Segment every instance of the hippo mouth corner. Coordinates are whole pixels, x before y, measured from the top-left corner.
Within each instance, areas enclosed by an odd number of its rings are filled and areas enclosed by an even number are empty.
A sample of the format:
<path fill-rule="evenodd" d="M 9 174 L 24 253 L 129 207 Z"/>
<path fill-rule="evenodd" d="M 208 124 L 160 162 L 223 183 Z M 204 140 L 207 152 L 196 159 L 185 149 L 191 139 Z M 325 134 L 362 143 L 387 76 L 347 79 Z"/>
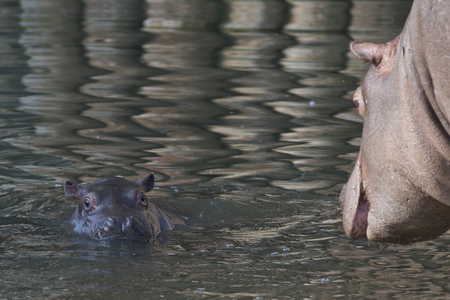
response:
<path fill-rule="evenodd" d="M 364 184 L 365 183 L 361 182 L 360 193 L 353 223 L 353 227 L 350 236 L 355 239 L 363 238 L 367 236 L 368 220 L 369 207 L 370 207 L 365 191 L 363 188 Z"/>
<path fill-rule="evenodd" d="M 365 190 L 364 183 L 361 176 L 360 162 L 358 158 L 351 176 L 349 180 L 342 190 L 339 201 L 342 207 L 343 217 L 343 225 L 345 233 L 352 239 L 358 239 L 367 237 L 368 217 L 370 206 Z"/>

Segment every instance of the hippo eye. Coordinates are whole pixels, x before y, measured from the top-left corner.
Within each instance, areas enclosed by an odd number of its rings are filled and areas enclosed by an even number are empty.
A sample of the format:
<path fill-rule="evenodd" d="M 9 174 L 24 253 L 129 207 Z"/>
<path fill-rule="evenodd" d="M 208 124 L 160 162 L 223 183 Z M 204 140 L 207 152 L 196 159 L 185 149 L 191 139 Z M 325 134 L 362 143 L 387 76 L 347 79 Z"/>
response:
<path fill-rule="evenodd" d="M 140 201 L 143 203 L 145 203 L 147 199 L 145 195 L 143 194 L 141 194 L 140 197 Z"/>
<path fill-rule="evenodd" d="M 146 195 L 142 192 L 137 195 L 137 200 L 139 205 L 145 208 L 148 206 L 147 199 Z"/>
<path fill-rule="evenodd" d="M 92 212 L 93 211 L 97 208 L 98 203 L 98 199 L 97 195 L 91 192 L 92 193 L 89 193 L 81 200 L 79 205 L 81 209 L 83 209 L 88 213 Z"/>

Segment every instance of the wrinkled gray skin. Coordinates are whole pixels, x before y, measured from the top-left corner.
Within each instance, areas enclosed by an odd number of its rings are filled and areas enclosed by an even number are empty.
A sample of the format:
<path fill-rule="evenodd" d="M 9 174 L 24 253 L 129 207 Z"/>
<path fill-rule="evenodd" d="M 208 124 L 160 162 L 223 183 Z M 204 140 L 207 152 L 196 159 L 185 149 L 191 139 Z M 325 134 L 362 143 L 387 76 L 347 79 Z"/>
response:
<path fill-rule="evenodd" d="M 67 180 L 64 185 L 65 195 L 79 200 L 78 206 L 71 219 L 75 231 L 80 234 L 87 235 L 94 239 L 122 238 L 154 241 L 163 230 L 173 230 L 175 219 L 171 219 L 171 215 L 164 212 L 146 198 L 146 193 L 152 189 L 154 185 L 154 176 L 152 173 L 138 182 L 132 182 L 122 178 L 106 178 L 100 179 L 88 185 L 79 185 Z"/>
<path fill-rule="evenodd" d="M 360 152 L 353 171 L 341 194 L 340 199 L 343 211 L 343 225 L 346 233 L 352 240 L 366 237 L 370 240 L 394 243 L 408 243 L 432 239 L 447 231 L 450 227 L 450 31 L 450 1 L 415 0 L 402 34 L 392 41 L 381 45 L 366 43 L 352 43 L 350 49 L 357 56 L 372 64 L 360 88 L 357 89 L 353 99 L 364 121 Z"/>

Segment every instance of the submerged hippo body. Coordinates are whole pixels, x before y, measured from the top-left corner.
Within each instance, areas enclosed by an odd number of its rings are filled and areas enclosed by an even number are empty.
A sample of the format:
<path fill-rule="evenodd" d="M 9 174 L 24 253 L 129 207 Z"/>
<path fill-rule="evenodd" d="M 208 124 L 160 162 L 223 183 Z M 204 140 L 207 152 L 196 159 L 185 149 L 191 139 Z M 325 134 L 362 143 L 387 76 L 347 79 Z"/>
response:
<path fill-rule="evenodd" d="M 154 183 L 154 175 L 150 174 L 139 182 L 132 182 L 122 178 L 106 178 L 100 179 L 88 185 L 78 185 L 68 180 L 65 182 L 64 189 L 67 196 L 79 199 L 78 206 L 71 219 L 75 231 L 80 234 L 87 235 L 93 239 L 124 238 L 154 241 L 161 232 L 167 230 L 172 230 L 177 221 L 175 217 L 165 213 L 154 204 L 148 200 L 145 193 L 153 189 Z"/>
<path fill-rule="evenodd" d="M 450 228 L 450 28 L 450 1 L 416 0 L 403 30 L 401 34 L 391 42 L 380 45 L 368 43 L 352 43 L 350 48 L 354 54 L 372 64 L 360 88 L 357 89 L 353 99 L 364 121 L 360 152 L 353 171 L 341 194 L 340 199 L 343 211 L 343 224 L 345 232 L 350 238 L 357 239 L 366 237 L 370 240 L 397 243 L 407 243 L 432 239 L 445 232 Z"/>

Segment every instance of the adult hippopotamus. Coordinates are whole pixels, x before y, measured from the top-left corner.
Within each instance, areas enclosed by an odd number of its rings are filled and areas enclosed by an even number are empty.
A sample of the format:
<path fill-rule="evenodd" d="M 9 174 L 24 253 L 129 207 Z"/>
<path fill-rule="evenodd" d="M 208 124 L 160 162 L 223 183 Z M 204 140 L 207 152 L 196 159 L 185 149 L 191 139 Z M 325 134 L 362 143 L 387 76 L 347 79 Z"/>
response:
<path fill-rule="evenodd" d="M 350 178 L 341 193 L 340 200 L 343 211 L 343 224 L 345 232 L 350 238 L 356 239 L 366 237 L 370 240 L 397 243 L 408 243 L 432 239 L 447 231 L 450 227 L 450 21 L 450 1 L 415 0 L 401 35 L 386 44 L 378 44 L 353 42 L 349 48 L 355 55 L 372 64 L 360 87 L 356 91 L 353 99 L 364 121 L 360 150 L 359 155 Z"/>
<path fill-rule="evenodd" d="M 124 238 L 154 241 L 162 231 L 173 230 L 175 223 L 182 223 L 182 220 L 174 215 L 164 211 L 159 208 L 147 198 L 146 193 L 154 188 L 154 176 L 152 173 L 137 182 L 132 182 L 125 179 L 117 177 L 111 178 L 102 178 L 86 186 L 79 185 L 67 180 L 64 185 L 65 195 L 78 199 L 78 206 L 71 219 L 75 232 L 86 235 L 94 239 L 120 238 Z"/>

